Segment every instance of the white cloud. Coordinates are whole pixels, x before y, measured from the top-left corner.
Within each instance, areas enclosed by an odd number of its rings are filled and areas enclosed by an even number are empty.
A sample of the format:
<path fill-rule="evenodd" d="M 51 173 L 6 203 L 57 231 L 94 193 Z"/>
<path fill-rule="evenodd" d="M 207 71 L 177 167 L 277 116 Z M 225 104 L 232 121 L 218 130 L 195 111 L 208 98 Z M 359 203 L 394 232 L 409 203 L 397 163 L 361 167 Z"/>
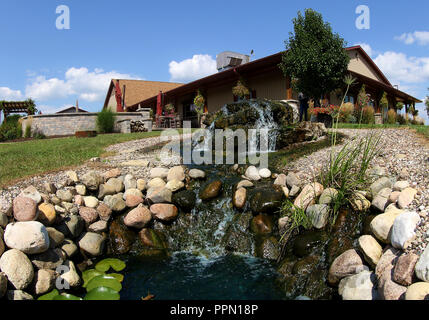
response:
<path fill-rule="evenodd" d="M 412 44 L 416 42 L 420 45 L 424 46 L 429 44 L 429 31 L 414 31 L 416 32 L 408 33 L 403 33 L 402 35 L 398 36 L 395 37 L 395 40 L 398 40 L 403 42 L 408 45 Z"/>
<path fill-rule="evenodd" d="M 360 45 L 367 54 L 371 57 L 372 57 L 373 53 L 373 51 L 370 45 L 366 43 L 358 43 L 354 45 Z"/>
<path fill-rule="evenodd" d="M 403 53 L 389 51 L 378 55 L 374 60 L 375 62 L 386 75 L 392 83 L 421 83 L 429 80 L 429 57 L 409 57 Z"/>
<path fill-rule="evenodd" d="M 169 65 L 169 70 L 171 77 L 171 81 L 184 82 L 189 82 L 203 77 L 208 76 L 217 72 L 216 60 L 209 55 L 194 55 L 191 59 L 187 59 L 180 62 L 172 61 Z"/>
<path fill-rule="evenodd" d="M 0 100 L 19 100 L 23 98 L 22 94 L 20 90 L 13 90 L 7 87 L 0 87 Z"/>
<path fill-rule="evenodd" d="M 115 71 L 105 72 L 101 69 L 96 69 L 92 72 L 85 68 L 76 68 L 72 67 L 65 72 L 64 79 L 52 78 L 48 79 L 44 76 L 39 76 L 32 80 L 26 88 L 26 96 L 30 97 L 38 101 L 45 101 L 68 98 L 75 96 L 75 97 L 89 102 L 102 101 L 106 94 L 111 79 L 119 78 L 120 79 L 138 79 L 138 78 L 128 74 L 119 73 Z"/>

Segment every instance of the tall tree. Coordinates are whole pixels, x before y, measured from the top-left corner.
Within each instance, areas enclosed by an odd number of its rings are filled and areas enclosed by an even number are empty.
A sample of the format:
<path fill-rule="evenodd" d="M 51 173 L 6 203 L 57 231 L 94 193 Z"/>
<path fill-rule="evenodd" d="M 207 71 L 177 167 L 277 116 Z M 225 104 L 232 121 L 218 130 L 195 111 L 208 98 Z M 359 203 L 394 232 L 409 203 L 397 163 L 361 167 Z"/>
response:
<path fill-rule="evenodd" d="M 350 59 L 345 49 L 346 43 L 337 33 L 333 33 L 332 29 L 329 23 L 324 21 L 321 14 L 311 9 L 306 9 L 304 17 L 300 11 L 297 17 L 293 19 L 294 29 L 294 33 L 289 33 L 289 40 L 285 40 L 286 51 L 283 55 L 280 67 L 285 75 L 293 80 L 294 89 L 310 97 L 314 98 L 317 103 L 324 94 L 329 93 L 336 89 L 344 86 L 344 81 Z"/>

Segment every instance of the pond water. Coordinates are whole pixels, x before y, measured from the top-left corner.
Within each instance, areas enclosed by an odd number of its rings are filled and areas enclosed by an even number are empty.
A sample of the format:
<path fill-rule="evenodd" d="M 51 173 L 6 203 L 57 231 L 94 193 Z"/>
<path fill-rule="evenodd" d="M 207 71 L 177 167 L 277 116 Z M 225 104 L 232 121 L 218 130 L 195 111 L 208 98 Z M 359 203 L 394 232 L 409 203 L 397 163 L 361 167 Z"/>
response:
<path fill-rule="evenodd" d="M 155 295 L 157 300 L 278 300 L 284 298 L 284 294 L 276 287 L 275 282 L 277 274 L 275 269 L 270 262 L 256 258 L 237 255 L 227 255 L 209 259 L 183 252 L 173 254 L 171 258 L 164 259 L 131 257 L 127 258 L 127 270 L 121 293 L 121 300 L 138 300 L 150 293 Z"/>

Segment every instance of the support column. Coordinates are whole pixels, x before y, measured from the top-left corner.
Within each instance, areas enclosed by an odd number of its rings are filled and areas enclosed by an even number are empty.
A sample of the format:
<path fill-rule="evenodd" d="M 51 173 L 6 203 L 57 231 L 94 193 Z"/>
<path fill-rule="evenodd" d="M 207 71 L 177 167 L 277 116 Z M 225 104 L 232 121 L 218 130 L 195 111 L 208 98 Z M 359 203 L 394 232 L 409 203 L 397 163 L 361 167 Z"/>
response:
<path fill-rule="evenodd" d="M 290 100 L 293 99 L 293 94 L 291 84 L 291 80 L 288 76 L 286 79 L 286 100 Z"/>

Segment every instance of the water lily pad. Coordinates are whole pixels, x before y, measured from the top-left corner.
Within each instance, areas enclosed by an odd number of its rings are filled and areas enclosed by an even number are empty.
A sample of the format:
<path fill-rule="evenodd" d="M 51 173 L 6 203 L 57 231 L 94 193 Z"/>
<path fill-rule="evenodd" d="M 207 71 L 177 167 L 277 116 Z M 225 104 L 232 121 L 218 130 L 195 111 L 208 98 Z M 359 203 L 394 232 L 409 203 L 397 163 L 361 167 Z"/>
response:
<path fill-rule="evenodd" d="M 85 300 L 120 300 L 120 296 L 118 292 L 110 288 L 106 287 L 98 287 L 88 292 L 84 299 Z"/>
<path fill-rule="evenodd" d="M 125 262 L 115 258 L 107 258 L 97 263 L 95 269 L 101 272 L 106 272 L 111 268 L 116 271 L 118 272 L 123 270 L 126 266 Z"/>
<path fill-rule="evenodd" d="M 121 284 L 115 277 L 107 275 L 101 275 L 95 277 L 90 280 L 86 287 L 87 291 L 89 292 L 94 289 L 98 287 L 107 287 L 112 289 L 118 292 L 122 289 L 122 285 Z"/>
<path fill-rule="evenodd" d="M 83 299 L 73 295 L 69 294 L 67 294 L 63 293 L 63 294 L 57 296 L 52 299 L 55 300 L 61 300 L 72 301 L 76 301 L 83 300 Z"/>
<path fill-rule="evenodd" d="M 120 282 L 122 283 L 124 279 L 124 275 L 117 273 L 110 273 L 106 275 L 111 276 L 115 278 Z"/>
<path fill-rule="evenodd" d="M 40 296 L 37 300 L 52 300 L 57 296 L 59 295 L 59 291 L 56 289 L 55 289 L 50 292 L 44 295 Z"/>
<path fill-rule="evenodd" d="M 91 280 L 95 277 L 102 275 L 104 275 L 104 272 L 99 271 L 94 269 L 90 269 L 83 272 L 82 273 L 82 277 L 84 281 L 83 287 L 86 288 L 86 287 Z"/>

